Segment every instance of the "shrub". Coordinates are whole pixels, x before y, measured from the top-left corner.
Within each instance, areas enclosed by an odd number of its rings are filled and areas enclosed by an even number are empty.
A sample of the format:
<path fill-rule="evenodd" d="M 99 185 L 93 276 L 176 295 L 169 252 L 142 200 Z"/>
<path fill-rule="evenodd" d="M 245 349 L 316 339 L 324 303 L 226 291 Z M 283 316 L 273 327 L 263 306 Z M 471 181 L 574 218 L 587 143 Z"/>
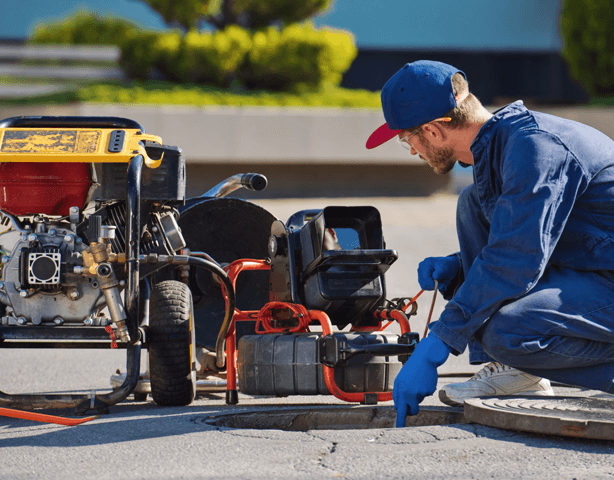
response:
<path fill-rule="evenodd" d="M 614 11 L 610 0 L 564 0 L 563 9 L 561 17 L 561 30 L 564 42 L 563 54 L 570 68 L 571 73 L 592 95 L 603 96 L 614 95 L 614 30 L 612 26 L 614 22 Z"/>
<path fill-rule="evenodd" d="M 206 84 L 223 87 L 231 85 L 235 82 L 249 89 L 311 91 L 319 89 L 326 84 L 339 85 L 343 74 L 358 54 L 353 37 L 349 32 L 324 28 L 316 29 L 311 23 L 291 24 L 284 28 L 268 27 L 253 34 L 237 25 L 231 25 L 214 33 L 191 31 L 186 34 L 176 30 L 160 33 L 142 30 L 128 22 L 81 12 L 62 23 L 39 26 L 31 40 L 37 43 L 97 44 L 115 44 L 121 48 L 120 65 L 130 78 L 138 80 L 157 79 L 162 78 L 180 83 Z M 309 8 L 318 8 L 326 4 L 328 0 L 309 0 Z M 242 7 L 261 8 L 266 2 L 251 0 Z"/>
<path fill-rule="evenodd" d="M 30 37 L 30 42 L 38 44 L 87 44 L 120 45 L 126 40 L 132 37 L 138 28 L 135 24 L 125 20 L 98 16 L 97 14 L 81 11 L 63 21 L 37 25 Z"/>
<path fill-rule="evenodd" d="M 236 26 L 232 25 L 225 29 L 211 34 L 191 31 L 183 38 L 175 59 L 169 59 L 168 64 L 173 71 L 166 72 L 169 77 L 183 83 L 200 83 L 218 86 L 226 86 L 231 82 L 234 72 L 243 61 L 246 54 L 252 45 L 251 37 L 248 32 Z"/>
<path fill-rule="evenodd" d="M 154 75 L 154 70 L 161 62 L 163 55 L 162 47 L 159 45 L 160 35 L 152 32 L 145 32 L 141 31 L 124 41 L 121 46 L 121 52 L 120 65 L 129 77 L 133 79 L 145 80 Z"/>
<path fill-rule="evenodd" d="M 336 85 L 340 83 L 342 75 L 357 55 L 357 50 L 352 36 L 347 32 L 328 29 L 315 29 L 311 23 L 301 24 L 293 24 L 281 30 L 275 27 L 269 27 L 254 34 L 252 48 L 248 53 L 244 64 L 237 74 L 244 84 L 251 88 L 278 90 L 286 90 L 299 84 L 315 87 L 328 83 Z"/>
<path fill-rule="evenodd" d="M 184 36 L 178 31 L 156 34 L 143 31 L 123 44 L 121 65 L 132 79 L 144 80 L 160 74 L 166 79 L 179 83 L 199 83 L 220 86 L 227 86 L 235 70 L 242 62 L 251 45 L 251 38 L 248 32 L 236 26 L 231 26 L 224 30 L 213 33 L 199 33 L 193 30 Z"/>
<path fill-rule="evenodd" d="M 158 34 L 152 40 L 149 46 L 150 53 L 156 73 L 162 74 L 162 76 L 176 82 L 182 82 L 181 74 L 185 74 L 188 72 L 177 72 L 177 66 L 183 50 L 183 35 L 178 31 L 173 31 Z"/>

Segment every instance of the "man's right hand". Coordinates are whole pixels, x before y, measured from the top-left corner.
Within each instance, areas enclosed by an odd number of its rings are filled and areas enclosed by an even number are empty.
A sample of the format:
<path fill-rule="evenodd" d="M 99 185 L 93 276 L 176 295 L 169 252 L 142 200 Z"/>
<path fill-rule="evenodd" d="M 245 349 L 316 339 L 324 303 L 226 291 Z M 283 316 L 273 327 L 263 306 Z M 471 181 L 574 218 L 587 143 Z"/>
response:
<path fill-rule="evenodd" d="M 447 288 L 460 272 L 461 264 L 458 254 L 444 257 L 428 257 L 419 264 L 418 271 L 418 279 L 420 286 L 423 290 L 431 291 L 435 289 L 435 279 L 439 283 L 438 289 L 442 292 L 445 292 Z"/>
<path fill-rule="evenodd" d="M 398 374 L 394 381 L 393 394 L 394 405 L 397 412 L 395 427 L 405 427 L 407 415 L 417 415 L 419 411 L 419 405 L 425 397 L 433 394 L 436 390 L 438 377 L 437 368 L 445 362 L 451 352 L 451 348 L 431 332 L 428 336 L 420 341 L 411 355 Z"/>

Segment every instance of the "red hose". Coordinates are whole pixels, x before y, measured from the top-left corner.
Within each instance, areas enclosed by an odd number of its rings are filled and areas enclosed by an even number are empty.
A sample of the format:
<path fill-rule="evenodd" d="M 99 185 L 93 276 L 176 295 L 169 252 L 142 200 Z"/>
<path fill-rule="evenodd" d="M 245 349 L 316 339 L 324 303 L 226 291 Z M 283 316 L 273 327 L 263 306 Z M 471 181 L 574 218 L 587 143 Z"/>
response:
<path fill-rule="evenodd" d="M 87 417 L 79 419 L 70 419 L 62 417 L 43 414 L 11 409 L 0 407 L 0 416 L 36 421 L 39 422 L 50 423 L 68 426 L 73 426 L 93 420 L 100 417 L 99 415 Z"/>

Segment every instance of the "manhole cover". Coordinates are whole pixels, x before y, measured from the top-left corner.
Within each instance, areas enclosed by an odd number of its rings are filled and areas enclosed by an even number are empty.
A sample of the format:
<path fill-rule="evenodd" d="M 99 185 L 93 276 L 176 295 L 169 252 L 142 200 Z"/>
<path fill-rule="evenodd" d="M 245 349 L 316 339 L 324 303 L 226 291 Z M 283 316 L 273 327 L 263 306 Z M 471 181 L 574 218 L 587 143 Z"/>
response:
<path fill-rule="evenodd" d="M 247 429 L 275 429 L 291 431 L 361 429 L 393 428 L 395 424 L 396 412 L 393 406 L 317 407 L 292 407 L 262 410 L 212 416 L 200 421 L 212 426 Z M 443 407 L 445 408 L 423 406 L 417 416 L 407 417 L 406 426 L 446 425 L 450 424 L 467 423 L 464 418 L 462 408 Z"/>
<path fill-rule="evenodd" d="M 496 397 L 475 398 L 465 401 L 465 421 L 499 428 L 546 434 L 598 439 L 614 440 L 614 399 L 609 399 L 590 397 L 583 397 L 504 396 Z"/>

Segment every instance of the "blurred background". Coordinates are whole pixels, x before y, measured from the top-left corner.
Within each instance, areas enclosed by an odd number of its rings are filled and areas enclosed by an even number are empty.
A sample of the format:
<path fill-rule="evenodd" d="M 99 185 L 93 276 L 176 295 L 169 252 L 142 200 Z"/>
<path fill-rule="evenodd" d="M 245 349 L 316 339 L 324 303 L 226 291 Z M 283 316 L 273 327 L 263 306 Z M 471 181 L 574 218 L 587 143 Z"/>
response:
<path fill-rule="evenodd" d="M 126 117 L 141 123 L 146 131 L 183 150 L 187 163 L 187 195 L 196 197 L 236 173 L 259 172 L 269 177 L 269 187 L 261 192 L 238 190 L 231 195 L 253 200 L 284 222 L 293 212 L 335 205 L 372 205 L 379 209 L 388 246 L 399 251 L 399 260 L 387 274 L 388 298 L 412 296 L 419 291 L 415 270 L 422 258 L 449 254 L 458 249 L 455 228 L 456 194 L 473 180 L 471 167 L 440 176 L 392 141 L 372 151 L 365 148 L 367 137 L 384 122 L 379 93 L 386 81 L 407 62 L 425 59 L 447 62 L 466 72 L 471 90 L 491 112 L 520 98 L 531 108 L 587 123 L 614 138 L 614 11 L 609 0 L 185 0 L 26 0 L 6 1 L 0 20 L 0 118 L 24 115 L 93 115 Z M 470 368 L 464 355 L 446 364 L 445 371 L 465 372 Z M 418 320 L 411 320 L 415 331 L 423 332 L 427 310 L 423 305 Z M 445 303 L 439 299 L 434 311 L 437 319 Z"/>
<path fill-rule="evenodd" d="M 0 15 L 0 116 L 33 115 L 112 115 L 132 118 L 168 143 L 183 148 L 188 164 L 188 194 L 197 195 L 233 173 L 255 171 L 268 175 L 270 186 L 259 198 L 322 197 L 413 197 L 456 193 L 472 180 L 471 169 L 455 169 L 451 175 L 439 176 L 392 142 L 370 152 L 363 146 L 369 134 L 383 122 L 378 94 L 387 79 L 406 63 L 425 58 L 449 63 L 466 72 L 472 92 L 492 111 L 520 98 L 530 107 L 589 123 L 613 137 L 609 97 L 614 93 L 613 12 L 609 0 L 441 0 L 436 2 L 397 0 L 123 0 L 19 0 Z M 249 198 L 251 193 L 239 190 L 238 195 Z"/>

